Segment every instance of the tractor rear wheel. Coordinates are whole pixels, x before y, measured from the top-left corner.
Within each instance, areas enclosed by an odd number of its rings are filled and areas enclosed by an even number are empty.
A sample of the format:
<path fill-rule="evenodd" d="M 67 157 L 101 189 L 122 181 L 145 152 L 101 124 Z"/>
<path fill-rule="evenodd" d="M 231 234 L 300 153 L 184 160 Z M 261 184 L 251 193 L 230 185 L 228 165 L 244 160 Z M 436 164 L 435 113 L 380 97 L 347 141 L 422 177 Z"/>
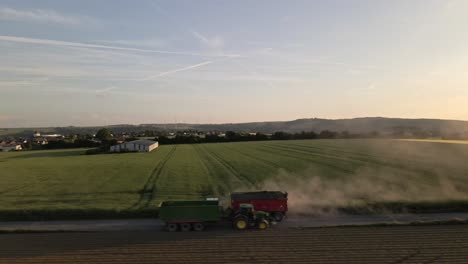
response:
<path fill-rule="evenodd" d="M 193 230 L 196 231 L 203 231 L 205 227 L 206 226 L 202 223 L 194 223 L 193 226 Z"/>
<path fill-rule="evenodd" d="M 285 215 L 281 212 L 275 212 L 274 214 L 273 212 L 273 217 L 276 222 L 281 222 L 283 220 L 284 216 Z"/>
<path fill-rule="evenodd" d="M 169 232 L 174 232 L 178 230 L 178 225 L 174 223 L 168 223 L 166 227 Z"/>
<path fill-rule="evenodd" d="M 180 230 L 184 232 L 190 231 L 191 230 L 191 226 L 190 223 L 181 223 L 180 226 Z"/>
<path fill-rule="evenodd" d="M 269 225 L 268 221 L 264 220 L 263 220 L 259 222 L 257 226 L 259 230 L 264 230 L 268 229 Z"/>
<path fill-rule="evenodd" d="M 233 227 L 238 230 L 243 230 L 247 229 L 249 224 L 246 218 L 244 217 L 235 217 L 233 221 Z"/>

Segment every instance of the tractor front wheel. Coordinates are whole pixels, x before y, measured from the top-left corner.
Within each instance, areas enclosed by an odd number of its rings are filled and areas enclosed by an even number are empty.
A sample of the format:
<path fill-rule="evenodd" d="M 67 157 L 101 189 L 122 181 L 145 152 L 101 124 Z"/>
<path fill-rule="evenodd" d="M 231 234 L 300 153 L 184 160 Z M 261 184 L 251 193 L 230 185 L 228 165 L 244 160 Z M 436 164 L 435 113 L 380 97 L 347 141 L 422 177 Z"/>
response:
<path fill-rule="evenodd" d="M 268 221 L 264 220 L 263 220 L 259 222 L 257 226 L 259 230 L 264 230 L 268 229 L 269 225 Z"/>
<path fill-rule="evenodd" d="M 248 228 L 248 220 L 243 217 L 238 217 L 233 220 L 233 227 L 238 230 L 244 230 Z"/>

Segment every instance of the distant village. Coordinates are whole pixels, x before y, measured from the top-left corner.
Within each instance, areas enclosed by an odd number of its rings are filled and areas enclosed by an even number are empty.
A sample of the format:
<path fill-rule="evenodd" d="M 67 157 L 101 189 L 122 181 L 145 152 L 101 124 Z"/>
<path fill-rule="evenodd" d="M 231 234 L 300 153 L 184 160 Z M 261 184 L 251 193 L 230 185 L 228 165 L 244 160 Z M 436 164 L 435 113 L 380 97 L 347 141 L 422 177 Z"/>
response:
<path fill-rule="evenodd" d="M 84 134 L 86 135 L 74 134 L 65 135 L 59 134 L 44 134 L 39 131 L 36 131 L 28 137 L 7 137 L 0 140 L 0 151 L 4 152 L 9 151 L 34 150 L 70 148 L 78 148 L 83 147 L 90 148 L 103 147 L 107 148 L 109 152 L 144 151 L 148 152 L 154 150 L 159 144 L 159 137 L 165 142 L 172 141 L 179 137 L 191 138 L 195 137 L 200 138 L 205 138 L 206 136 L 214 135 L 221 138 L 225 137 L 225 133 L 203 133 L 187 131 L 161 134 L 153 131 L 145 131 L 138 133 L 133 132 L 129 133 L 113 133 L 107 129 L 101 129 L 95 134 Z"/>
<path fill-rule="evenodd" d="M 107 129 L 101 129 L 95 134 L 87 134 L 83 135 L 77 134 L 70 134 L 66 135 L 41 133 L 40 131 L 36 131 L 28 137 L 6 137 L 0 140 L 0 151 L 4 152 L 9 151 L 34 150 L 74 148 L 99 148 L 99 152 L 107 151 L 108 152 L 148 152 L 153 150 L 159 146 L 159 140 L 164 144 L 193 143 L 201 142 L 208 137 L 220 142 L 226 137 L 226 133 L 218 132 L 208 132 L 182 131 L 163 133 L 155 131 L 129 132 L 113 133 Z M 247 133 L 250 135 L 256 135 L 256 133 Z"/>
<path fill-rule="evenodd" d="M 99 130 L 94 134 L 70 134 L 66 135 L 58 134 L 46 134 L 36 131 L 27 137 L 10 137 L 0 140 L 0 151 L 42 150 L 47 149 L 88 148 L 92 148 L 88 154 L 94 154 L 106 152 L 133 152 L 152 151 L 161 144 L 183 144 L 246 141 L 273 140 L 327 138 L 336 138 L 344 136 L 349 137 L 349 134 L 343 134 L 327 131 L 322 131 L 321 133 L 309 132 L 305 132 L 294 134 L 279 132 L 271 134 L 266 134 L 255 132 L 242 133 L 230 131 L 224 132 L 215 131 L 209 132 L 191 131 L 193 130 L 169 132 L 148 131 L 134 132 L 125 132 L 115 133 L 105 128 Z"/>
<path fill-rule="evenodd" d="M 164 132 L 152 130 L 146 130 L 138 132 L 113 132 L 107 128 L 103 128 L 98 130 L 95 134 L 85 134 L 71 133 L 67 134 L 45 133 L 38 131 L 33 132 L 30 136 L 12 136 L 0 138 L 0 152 L 11 151 L 39 150 L 54 149 L 81 148 L 89 148 L 86 154 L 96 154 L 118 152 L 149 152 L 155 149 L 160 145 L 173 144 L 184 144 L 207 143 L 248 141 L 277 140 L 318 139 L 338 139 L 367 138 L 434 138 L 434 135 L 428 132 L 420 131 L 413 132 L 403 131 L 390 134 L 382 134 L 376 131 L 372 131 L 368 133 L 351 133 L 347 131 L 338 132 L 326 130 L 319 132 L 312 131 L 295 133 L 279 132 L 267 134 L 257 132 L 211 131 L 201 131 L 191 130 L 168 132 Z M 468 132 L 462 137 L 442 137 L 442 139 L 468 139 Z"/>

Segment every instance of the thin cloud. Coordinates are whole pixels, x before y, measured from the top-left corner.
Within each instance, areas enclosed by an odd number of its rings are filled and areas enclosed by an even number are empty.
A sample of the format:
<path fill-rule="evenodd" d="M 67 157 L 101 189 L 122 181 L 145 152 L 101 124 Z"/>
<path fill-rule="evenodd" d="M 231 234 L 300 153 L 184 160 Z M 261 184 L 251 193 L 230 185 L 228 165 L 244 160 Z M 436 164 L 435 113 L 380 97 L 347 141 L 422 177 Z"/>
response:
<path fill-rule="evenodd" d="M 0 35 L 0 41 L 5 41 L 21 43 L 46 45 L 68 47 L 88 48 L 95 49 L 105 49 L 114 50 L 135 52 L 152 53 L 174 55 L 202 56 L 205 57 L 225 57 L 229 58 L 238 57 L 240 56 L 236 54 L 206 54 L 186 52 L 172 51 L 157 50 L 134 48 L 103 45 L 89 44 L 85 43 L 73 42 L 61 41 L 46 39 L 28 38 L 22 37 L 8 36 Z"/>
<path fill-rule="evenodd" d="M 39 78 L 30 78 L 19 80 L 0 80 L 0 89 L 12 87 L 23 86 L 27 86 L 41 84 L 50 80 L 49 79 L 48 77 L 41 77 Z"/>
<path fill-rule="evenodd" d="M 132 40 L 123 39 L 119 40 L 99 40 L 94 42 L 96 42 L 106 44 L 116 45 L 133 46 L 137 46 L 155 48 L 155 47 L 159 48 L 168 45 L 168 41 L 160 39 L 148 39 Z"/>
<path fill-rule="evenodd" d="M 216 36 L 212 38 L 208 38 L 196 31 L 191 31 L 192 35 L 198 40 L 202 43 L 212 48 L 219 48 L 223 46 L 224 45 L 224 41 L 220 36 Z"/>
<path fill-rule="evenodd" d="M 53 10 L 40 9 L 26 10 L 19 10 L 11 8 L 5 7 L 0 7 L 0 20 L 10 21 L 14 21 L 47 23 L 51 23 L 65 25 L 71 25 L 75 26 L 83 24 L 93 23 L 97 22 L 93 19 L 88 17 L 80 16 L 64 15 L 57 12 Z"/>
<path fill-rule="evenodd" d="M 197 40 L 201 43 L 211 48 L 220 48 L 225 45 L 224 44 L 224 39 L 219 36 L 216 36 L 212 38 L 209 38 L 205 36 L 197 31 L 191 29 L 183 25 L 177 20 L 172 17 L 166 10 L 162 8 L 154 2 L 150 2 L 149 4 L 160 14 L 162 15 L 172 22 L 172 24 L 177 26 L 180 29 L 188 32 Z"/>
<path fill-rule="evenodd" d="M 213 63 L 215 61 L 206 61 L 204 62 L 177 69 L 160 73 L 156 75 L 146 77 L 140 80 L 140 81 L 144 81 L 156 79 L 160 77 L 161 77 L 173 74 L 179 72 L 185 71 L 200 67 Z"/>

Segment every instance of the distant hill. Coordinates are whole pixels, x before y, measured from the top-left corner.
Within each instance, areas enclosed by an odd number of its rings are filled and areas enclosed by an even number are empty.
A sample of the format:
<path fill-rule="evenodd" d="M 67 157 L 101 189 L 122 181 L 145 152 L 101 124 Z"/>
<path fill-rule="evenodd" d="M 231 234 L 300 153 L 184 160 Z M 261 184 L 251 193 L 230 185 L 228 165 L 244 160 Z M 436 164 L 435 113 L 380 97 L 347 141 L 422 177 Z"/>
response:
<path fill-rule="evenodd" d="M 434 135 L 457 133 L 468 133 L 468 121 L 433 119 L 414 119 L 371 117 L 364 118 L 342 119 L 322 119 L 318 118 L 304 119 L 299 119 L 291 121 L 263 122 L 239 123 L 213 124 L 151 124 L 102 126 L 108 128 L 115 133 L 124 132 L 138 132 L 147 130 L 170 131 L 190 130 L 205 131 L 223 131 L 252 132 L 273 133 L 279 131 L 294 133 L 294 132 L 309 131 L 319 132 L 325 130 L 335 131 L 339 132 L 343 131 L 347 131 L 351 133 L 364 133 L 377 132 L 381 134 L 390 134 L 412 132 L 428 132 Z M 0 128 L 0 136 L 26 136 L 30 135 L 35 131 L 39 131 L 43 133 L 57 133 L 62 134 L 79 133 L 84 134 L 86 133 L 93 134 L 102 127 L 49 127 L 47 128 Z"/>

